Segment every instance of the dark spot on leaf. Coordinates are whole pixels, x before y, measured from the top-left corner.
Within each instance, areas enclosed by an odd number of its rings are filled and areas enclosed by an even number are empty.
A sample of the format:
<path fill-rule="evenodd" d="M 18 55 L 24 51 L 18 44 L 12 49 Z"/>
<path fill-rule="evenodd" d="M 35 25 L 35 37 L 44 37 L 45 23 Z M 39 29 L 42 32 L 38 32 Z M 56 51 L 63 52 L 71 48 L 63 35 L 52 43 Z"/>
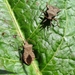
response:
<path fill-rule="evenodd" d="M 5 32 L 3 32 L 2 35 L 3 37 L 5 34 Z"/>
<path fill-rule="evenodd" d="M 18 35 L 13 35 L 13 38 L 16 38 L 17 36 Z"/>

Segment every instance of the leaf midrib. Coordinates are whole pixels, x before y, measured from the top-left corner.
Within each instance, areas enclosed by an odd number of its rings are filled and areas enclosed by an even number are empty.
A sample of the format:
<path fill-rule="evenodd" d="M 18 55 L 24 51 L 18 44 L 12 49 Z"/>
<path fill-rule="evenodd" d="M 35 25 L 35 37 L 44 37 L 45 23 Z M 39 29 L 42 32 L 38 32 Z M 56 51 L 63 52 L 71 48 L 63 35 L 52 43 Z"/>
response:
<path fill-rule="evenodd" d="M 3 0 L 5 1 L 5 4 L 8 9 L 8 11 L 11 16 L 12 20 L 15 24 L 15 29 L 16 27 L 17 32 L 21 37 L 24 42 L 25 40 L 25 38 L 21 32 L 20 28 L 16 19 L 12 10 L 11 9 L 11 8 L 7 0 Z M 34 63 L 31 64 L 35 66 L 33 66 L 32 66 L 35 72 L 36 71 L 38 70 L 37 74 L 40 75 L 42 75 L 38 68 L 38 67 L 35 62 L 33 60 Z M 8 59 L 7 58 L 7 60 L 8 60 Z M 34 68 L 35 67 L 35 70 Z"/>

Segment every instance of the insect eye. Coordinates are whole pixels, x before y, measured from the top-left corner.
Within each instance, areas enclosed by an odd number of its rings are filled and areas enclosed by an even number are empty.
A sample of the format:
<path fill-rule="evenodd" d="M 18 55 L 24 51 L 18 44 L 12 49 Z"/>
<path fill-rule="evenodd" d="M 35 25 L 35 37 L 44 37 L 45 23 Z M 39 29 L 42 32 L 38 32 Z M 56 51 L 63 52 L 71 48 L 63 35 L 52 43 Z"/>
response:
<path fill-rule="evenodd" d="M 28 65 L 31 64 L 32 60 L 32 58 L 29 54 L 26 60 Z"/>

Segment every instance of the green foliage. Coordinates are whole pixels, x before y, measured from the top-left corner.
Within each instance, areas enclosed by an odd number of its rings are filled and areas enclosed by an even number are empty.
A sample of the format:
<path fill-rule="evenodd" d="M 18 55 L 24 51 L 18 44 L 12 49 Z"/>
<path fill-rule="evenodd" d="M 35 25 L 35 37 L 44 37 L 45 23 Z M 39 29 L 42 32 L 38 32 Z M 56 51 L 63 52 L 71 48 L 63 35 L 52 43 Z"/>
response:
<path fill-rule="evenodd" d="M 74 43 L 75 37 L 75 21 L 74 23 L 75 17 L 75 0 L 0 0 L 0 74 L 14 75 L 75 75 L 75 41 Z M 40 28 L 40 24 L 41 20 L 40 18 L 43 8 L 44 10 L 46 6 L 46 2 L 47 2 L 51 5 L 53 5 L 59 8 L 61 11 L 58 15 L 57 17 L 59 22 L 59 27 L 57 26 L 53 27 L 49 27 L 48 30 L 46 28 L 41 30 Z M 29 43 L 33 44 L 33 48 L 36 58 L 32 63 L 32 64 L 28 66 L 25 64 L 21 63 L 20 59 L 20 55 L 22 48 L 23 44 L 23 40 L 27 40 Z"/>

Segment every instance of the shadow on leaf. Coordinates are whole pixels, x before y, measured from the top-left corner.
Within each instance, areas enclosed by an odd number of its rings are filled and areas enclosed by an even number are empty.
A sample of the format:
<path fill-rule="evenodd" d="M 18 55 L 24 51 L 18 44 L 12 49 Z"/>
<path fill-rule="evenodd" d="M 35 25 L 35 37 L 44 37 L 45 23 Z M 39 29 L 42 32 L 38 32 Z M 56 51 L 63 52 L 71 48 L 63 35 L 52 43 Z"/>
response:
<path fill-rule="evenodd" d="M 16 73 L 5 70 L 0 69 L 0 74 L 18 74 Z"/>

